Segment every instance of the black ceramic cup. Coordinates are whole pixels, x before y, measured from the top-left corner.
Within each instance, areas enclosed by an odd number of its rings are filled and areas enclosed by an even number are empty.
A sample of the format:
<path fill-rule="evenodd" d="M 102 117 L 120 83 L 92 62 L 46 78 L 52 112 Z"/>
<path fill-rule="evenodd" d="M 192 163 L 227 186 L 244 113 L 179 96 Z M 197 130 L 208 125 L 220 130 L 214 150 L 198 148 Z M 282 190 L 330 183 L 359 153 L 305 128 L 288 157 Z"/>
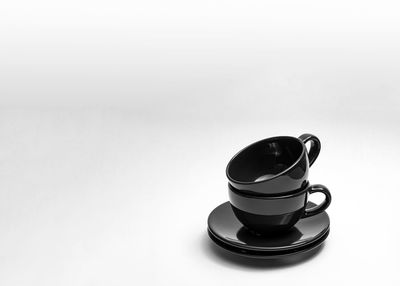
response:
<path fill-rule="evenodd" d="M 286 136 L 273 137 L 262 140 L 252 144 L 238 152 L 229 162 L 226 169 L 226 174 L 230 184 L 237 190 L 241 192 L 253 195 L 285 194 L 292 192 L 296 192 L 305 187 L 308 179 L 308 172 L 309 168 L 314 162 L 319 154 L 321 146 L 319 139 L 315 136 L 310 134 L 303 134 L 299 138 Z M 310 149 L 308 152 L 305 144 L 310 141 Z"/>
<path fill-rule="evenodd" d="M 311 185 L 307 182 L 305 187 L 300 191 L 288 195 L 274 196 L 253 196 L 241 193 L 236 190 L 229 184 L 229 196 L 231 206 L 235 215 L 242 224 L 250 230 L 258 234 L 265 235 L 272 235 L 281 233 L 287 231 L 292 227 L 302 218 L 313 216 L 322 212 L 330 205 L 331 199 L 331 195 L 328 189 L 322 185 Z M 309 195 L 318 192 L 325 194 L 325 199 L 321 204 L 309 209 L 306 208 Z"/>

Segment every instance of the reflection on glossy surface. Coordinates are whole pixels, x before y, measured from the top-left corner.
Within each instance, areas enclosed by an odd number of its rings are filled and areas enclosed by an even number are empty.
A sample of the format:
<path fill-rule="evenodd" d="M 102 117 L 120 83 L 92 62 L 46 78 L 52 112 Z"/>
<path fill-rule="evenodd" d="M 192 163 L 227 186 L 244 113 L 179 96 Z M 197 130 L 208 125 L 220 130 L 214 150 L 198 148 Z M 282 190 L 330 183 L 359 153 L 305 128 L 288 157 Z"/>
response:
<path fill-rule="evenodd" d="M 208 219 L 208 227 L 214 241 L 218 241 L 220 245 L 225 248 L 231 248 L 235 251 L 260 251 L 266 253 L 279 251 L 284 252 L 300 251 L 300 250 L 322 242 L 328 234 L 329 228 L 329 218 L 326 211 L 312 217 L 302 219 L 288 232 L 282 235 L 268 236 L 257 235 L 244 228 L 242 223 L 237 219 L 233 212 L 229 202 L 225 202 L 212 211 Z M 307 207 L 312 207 L 316 204 L 309 203 Z"/>
<path fill-rule="evenodd" d="M 296 228 L 292 228 L 283 235 L 272 235 L 268 237 L 270 247 L 278 247 L 282 245 L 291 245 L 300 239 L 304 235 Z M 250 230 L 244 227 L 242 227 L 237 233 L 237 238 L 248 246 L 252 246 L 263 245 L 265 238 L 264 236 L 258 235 Z"/>

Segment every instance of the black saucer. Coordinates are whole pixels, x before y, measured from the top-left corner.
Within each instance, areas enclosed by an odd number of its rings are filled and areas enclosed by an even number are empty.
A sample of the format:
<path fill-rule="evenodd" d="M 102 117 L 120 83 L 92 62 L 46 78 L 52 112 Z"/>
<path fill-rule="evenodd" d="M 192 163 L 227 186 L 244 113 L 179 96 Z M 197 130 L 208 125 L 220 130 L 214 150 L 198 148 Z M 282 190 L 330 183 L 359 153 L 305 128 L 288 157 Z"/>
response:
<path fill-rule="evenodd" d="M 260 236 L 250 231 L 242 225 L 235 216 L 229 202 L 225 202 L 213 210 L 208 217 L 208 233 L 211 239 L 219 246 L 233 253 L 244 256 L 263 259 L 278 258 L 301 253 L 309 251 L 319 246 L 327 237 L 329 233 L 329 226 L 330 224 L 329 217 L 326 212 L 310 217 L 302 219 L 288 232 L 280 235 L 270 236 Z M 315 203 L 309 202 L 307 207 L 314 207 Z"/>

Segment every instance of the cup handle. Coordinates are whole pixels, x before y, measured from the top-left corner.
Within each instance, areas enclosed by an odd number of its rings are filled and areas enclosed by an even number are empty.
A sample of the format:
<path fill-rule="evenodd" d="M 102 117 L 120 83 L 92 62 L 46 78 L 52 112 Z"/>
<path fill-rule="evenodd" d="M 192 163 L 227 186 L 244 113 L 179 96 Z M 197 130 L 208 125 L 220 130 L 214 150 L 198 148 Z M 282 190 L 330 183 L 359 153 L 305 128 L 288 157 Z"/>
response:
<path fill-rule="evenodd" d="M 302 218 L 313 216 L 322 212 L 327 209 L 331 202 L 331 195 L 328 189 L 328 188 L 323 185 L 317 184 L 309 186 L 307 191 L 310 195 L 313 193 L 320 192 L 324 194 L 325 195 L 325 199 L 321 204 L 308 209 L 306 208 Z"/>
<path fill-rule="evenodd" d="M 299 135 L 299 139 L 303 141 L 304 144 L 306 144 L 309 140 L 311 144 L 310 149 L 309 151 L 308 149 L 309 166 L 311 166 L 317 158 L 320 152 L 321 148 L 321 144 L 319 139 L 315 136 L 311 134 L 307 134 L 307 133 L 300 136 Z"/>

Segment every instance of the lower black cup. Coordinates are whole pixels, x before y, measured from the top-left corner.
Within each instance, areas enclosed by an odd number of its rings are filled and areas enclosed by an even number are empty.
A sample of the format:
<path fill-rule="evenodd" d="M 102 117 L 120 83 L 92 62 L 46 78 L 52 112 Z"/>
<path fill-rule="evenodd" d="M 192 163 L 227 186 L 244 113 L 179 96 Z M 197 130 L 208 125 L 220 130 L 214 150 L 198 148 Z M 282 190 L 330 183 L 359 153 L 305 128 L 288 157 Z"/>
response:
<path fill-rule="evenodd" d="M 281 233 L 286 231 L 293 227 L 301 218 L 309 217 L 320 213 L 327 209 L 331 201 L 331 195 L 328 189 L 322 185 L 313 185 L 307 184 L 304 188 L 289 195 L 277 196 L 257 196 L 240 193 L 229 184 L 229 193 L 230 203 L 234 213 L 241 223 L 250 230 L 262 235 L 272 235 Z M 320 204 L 310 209 L 306 209 L 309 195 L 317 192 L 322 192 L 325 196 L 325 200 Z"/>

